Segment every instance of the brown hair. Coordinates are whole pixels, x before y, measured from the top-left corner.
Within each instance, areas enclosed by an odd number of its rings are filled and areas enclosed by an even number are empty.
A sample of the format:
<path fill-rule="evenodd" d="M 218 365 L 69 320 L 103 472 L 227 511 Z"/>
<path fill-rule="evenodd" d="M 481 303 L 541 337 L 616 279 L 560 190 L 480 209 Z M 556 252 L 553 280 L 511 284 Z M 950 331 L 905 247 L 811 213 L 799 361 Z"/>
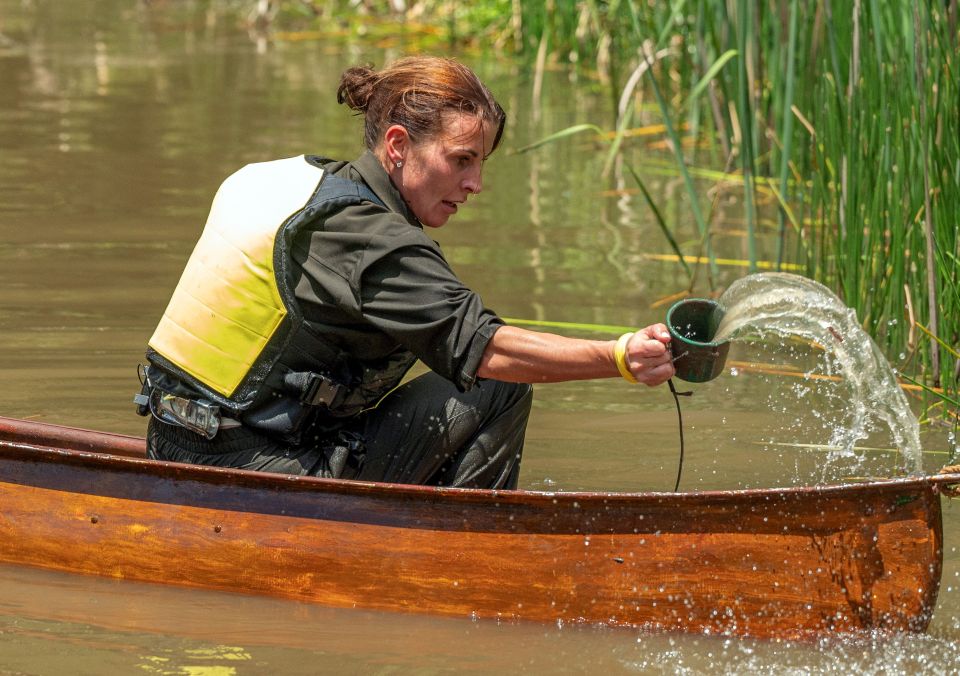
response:
<path fill-rule="evenodd" d="M 453 110 L 476 116 L 480 122 L 490 122 L 496 129 L 493 150 L 499 145 L 505 122 L 505 113 L 489 91 L 469 68 L 452 59 L 426 56 L 401 58 L 379 72 L 365 66 L 351 67 L 342 74 L 337 93 L 337 101 L 365 115 L 365 146 L 372 151 L 379 146 L 387 128 L 394 124 L 403 125 L 414 142 L 424 138 L 435 138 L 443 129 L 442 111 Z"/>

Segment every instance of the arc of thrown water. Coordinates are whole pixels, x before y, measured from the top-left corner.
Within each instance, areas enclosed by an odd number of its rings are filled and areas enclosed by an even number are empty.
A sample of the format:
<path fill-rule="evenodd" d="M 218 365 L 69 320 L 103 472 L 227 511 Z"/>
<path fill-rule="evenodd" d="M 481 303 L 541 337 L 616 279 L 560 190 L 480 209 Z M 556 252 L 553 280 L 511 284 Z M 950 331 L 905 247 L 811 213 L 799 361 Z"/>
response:
<path fill-rule="evenodd" d="M 726 312 L 713 340 L 734 339 L 746 329 L 766 334 L 794 335 L 818 342 L 834 357 L 830 363 L 837 365 L 850 389 L 851 396 L 848 427 L 834 431 L 830 444 L 839 446 L 852 454 L 855 442 L 866 437 L 872 418 L 880 418 L 889 428 L 894 441 L 903 454 L 904 470 L 919 474 L 922 469 L 922 452 L 919 435 L 919 425 L 889 363 L 874 341 L 859 325 L 855 313 L 824 285 L 809 279 L 787 273 L 758 273 L 743 278 L 732 284 L 718 300 Z"/>

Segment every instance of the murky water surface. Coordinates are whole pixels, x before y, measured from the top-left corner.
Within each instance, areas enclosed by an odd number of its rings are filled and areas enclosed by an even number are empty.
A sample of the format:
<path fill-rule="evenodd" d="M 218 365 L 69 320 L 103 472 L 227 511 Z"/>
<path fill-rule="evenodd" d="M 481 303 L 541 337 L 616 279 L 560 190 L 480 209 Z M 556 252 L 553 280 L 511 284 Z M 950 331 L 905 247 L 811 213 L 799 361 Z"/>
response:
<path fill-rule="evenodd" d="M 313 152 L 349 159 L 360 153 L 361 122 L 335 103 L 336 78 L 345 66 L 397 57 L 402 41 L 353 48 L 317 40 L 258 42 L 232 19 L 200 2 L 0 0 L 0 414 L 140 435 L 145 423 L 132 412 L 137 362 L 196 239 L 219 181 L 247 162 Z M 21 673 L 366 673 L 526 672 L 697 673 L 735 671 L 944 673 L 960 666 L 960 519 L 955 505 L 945 503 L 943 585 L 929 634 L 800 645 L 593 628 L 509 624 L 336 610 L 282 601 L 173 589 L 0 567 L 0 670 Z M 527 155 L 510 151 L 576 122 L 609 123 L 609 97 L 587 79 L 548 71 L 540 101 L 532 99 L 533 73 L 512 61 L 465 54 L 500 98 L 510 116 L 503 150 L 487 163 L 484 193 L 436 235 L 455 269 L 503 317 L 638 327 L 663 319 L 667 298 L 688 285 L 680 266 L 656 257 L 670 252 L 642 201 L 618 171 L 602 179 L 603 148 L 577 138 Z M 809 484 L 821 478 L 835 412 L 848 396 L 845 383 L 776 373 L 824 373 L 820 350 L 765 342 L 739 342 L 729 354 L 730 374 L 698 387 L 685 403 L 686 451 L 682 490 Z M 665 388 L 650 390 L 612 381 L 538 386 L 520 484 L 530 490 L 670 490 L 677 472 L 678 442 L 672 400 Z M 670 161 L 655 145 L 633 149 L 629 159 L 644 171 L 666 214 L 682 219 L 681 243 L 695 240 L 679 181 L 658 169 Z M 893 476 L 901 470 L 889 429 L 875 429 L 857 443 L 853 459 L 835 458 L 834 476 Z M 725 258 L 742 257 L 735 197 L 720 201 L 717 247 Z M 949 444 L 944 430 L 925 428 L 921 439 L 927 472 L 944 465 Z M 721 287 L 745 274 L 741 267 L 722 267 Z"/>

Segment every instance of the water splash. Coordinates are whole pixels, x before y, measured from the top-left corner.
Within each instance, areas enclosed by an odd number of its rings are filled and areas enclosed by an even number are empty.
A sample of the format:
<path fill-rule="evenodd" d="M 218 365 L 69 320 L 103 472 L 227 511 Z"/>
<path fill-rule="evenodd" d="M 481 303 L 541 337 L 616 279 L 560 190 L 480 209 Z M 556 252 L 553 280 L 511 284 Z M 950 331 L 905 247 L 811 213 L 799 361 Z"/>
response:
<path fill-rule="evenodd" d="M 829 443 L 852 455 L 855 442 L 868 436 L 872 421 L 877 417 L 885 423 L 902 455 L 905 472 L 921 473 L 922 453 L 918 424 L 887 360 L 870 336 L 860 327 L 855 313 L 824 285 L 806 278 L 786 273 L 759 273 L 742 278 L 731 285 L 719 300 L 726 313 L 717 330 L 715 341 L 735 339 L 750 331 L 785 336 L 798 336 L 824 348 L 831 356 L 827 368 L 834 369 L 849 387 L 848 419 L 846 424 L 835 428 Z"/>

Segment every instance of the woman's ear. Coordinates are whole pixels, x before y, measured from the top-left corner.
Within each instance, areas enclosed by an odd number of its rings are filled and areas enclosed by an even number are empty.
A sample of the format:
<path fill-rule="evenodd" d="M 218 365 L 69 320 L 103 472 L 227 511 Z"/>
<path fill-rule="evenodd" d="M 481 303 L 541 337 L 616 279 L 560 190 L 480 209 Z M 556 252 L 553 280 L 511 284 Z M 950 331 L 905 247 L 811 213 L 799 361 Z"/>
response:
<path fill-rule="evenodd" d="M 397 166 L 401 166 L 409 151 L 410 143 L 409 134 L 404 126 L 395 124 L 390 126 L 385 132 L 384 137 L 384 143 L 387 161 L 392 165 Z"/>

